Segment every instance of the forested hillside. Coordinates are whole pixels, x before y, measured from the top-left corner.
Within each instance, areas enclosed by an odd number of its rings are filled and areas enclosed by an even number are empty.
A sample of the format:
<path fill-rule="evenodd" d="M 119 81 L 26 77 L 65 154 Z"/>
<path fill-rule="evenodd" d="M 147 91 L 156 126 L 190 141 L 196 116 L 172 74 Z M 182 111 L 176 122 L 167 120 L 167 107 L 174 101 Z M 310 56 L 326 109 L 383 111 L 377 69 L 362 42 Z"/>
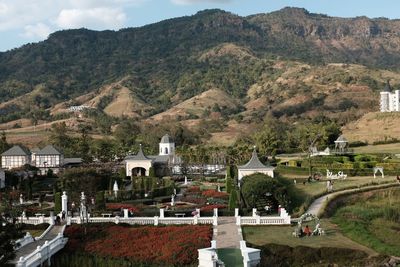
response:
<path fill-rule="evenodd" d="M 172 19 L 138 28 L 129 28 L 118 31 L 93 31 L 84 29 L 60 31 L 52 34 L 43 42 L 28 45 L 0 54 L 0 111 L 2 123 L 28 117 L 34 125 L 41 121 L 51 121 L 68 118 L 69 114 L 61 113 L 70 105 L 89 104 L 111 118 L 125 116 L 151 120 L 153 116 L 160 114 L 156 119 L 173 114 L 174 119 L 198 119 L 214 112 L 249 123 L 269 112 L 277 118 L 312 117 L 321 112 L 330 117 L 342 119 L 341 123 L 358 118 L 363 113 L 376 110 L 378 92 L 389 78 L 395 86 L 400 83 L 397 70 L 400 66 L 400 20 L 372 19 L 361 17 L 345 19 L 310 13 L 303 9 L 287 8 L 275 12 L 242 17 L 220 10 L 204 10 L 192 16 Z M 227 106 L 211 100 L 210 105 L 191 107 L 187 103 L 196 104 L 196 97 L 210 90 L 235 101 Z M 355 115 L 343 119 L 343 111 Z"/>

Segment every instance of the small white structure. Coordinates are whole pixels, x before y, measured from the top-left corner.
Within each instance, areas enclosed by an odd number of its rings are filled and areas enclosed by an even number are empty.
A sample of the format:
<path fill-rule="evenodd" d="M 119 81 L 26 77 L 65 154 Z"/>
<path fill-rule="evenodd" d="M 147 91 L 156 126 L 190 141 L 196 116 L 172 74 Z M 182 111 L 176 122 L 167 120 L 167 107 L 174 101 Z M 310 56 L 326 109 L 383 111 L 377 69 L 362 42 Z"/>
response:
<path fill-rule="evenodd" d="M 314 146 L 310 148 L 310 155 L 311 157 L 318 156 L 326 156 L 331 155 L 331 152 L 328 146 L 324 151 L 318 151 L 317 147 Z"/>
<path fill-rule="evenodd" d="M 262 173 L 267 175 L 273 178 L 274 176 L 274 170 L 275 168 L 271 166 L 267 166 L 262 163 L 261 162 L 258 157 L 255 146 L 250 161 L 244 165 L 240 166 L 238 166 L 238 178 L 239 182 L 244 176 L 247 176 L 256 173 Z"/>
<path fill-rule="evenodd" d="M 165 134 L 162 138 L 160 143 L 159 144 L 159 151 L 160 149 L 159 155 L 174 155 L 175 153 L 175 144 L 171 137 L 167 134 Z"/>
<path fill-rule="evenodd" d="M 389 81 L 387 81 L 383 91 L 380 92 L 380 111 L 383 112 L 399 112 L 400 110 L 400 90 L 395 90 L 393 93 Z"/>
<path fill-rule="evenodd" d="M 379 167 L 377 166 L 373 168 L 374 174 L 374 178 L 376 178 L 376 175 L 379 171 L 381 174 L 382 178 L 384 178 L 384 169 L 383 167 Z"/>
<path fill-rule="evenodd" d="M 335 150 L 338 152 L 346 152 L 348 143 L 347 139 L 343 136 L 345 135 L 340 135 L 336 141 L 334 141 L 335 143 Z"/>
<path fill-rule="evenodd" d="M 65 190 L 64 192 L 63 190 L 63 195 L 61 197 L 61 206 L 62 204 L 61 212 L 65 212 L 65 214 L 69 214 L 67 213 L 68 209 L 68 205 L 67 207 L 68 201 L 68 197 Z"/>
<path fill-rule="evenodd" d="M 118 181 L 115 181 L 113 187 L 114 195 L 117 199 L 119 188 L 117 182 Z"/>

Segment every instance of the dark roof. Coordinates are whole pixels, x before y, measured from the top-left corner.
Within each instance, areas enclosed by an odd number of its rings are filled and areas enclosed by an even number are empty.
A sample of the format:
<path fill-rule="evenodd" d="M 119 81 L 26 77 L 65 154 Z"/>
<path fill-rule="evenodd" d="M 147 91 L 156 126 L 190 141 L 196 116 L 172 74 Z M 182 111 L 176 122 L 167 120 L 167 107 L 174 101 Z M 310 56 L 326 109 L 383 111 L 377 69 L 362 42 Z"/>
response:
<path fill-rule="evenodd" d="M 30 154 L 29 150 L 18 145 L 14 145 L 14 146 L 0 155 L 5 156 L 26 156 L 30 155 Z"/>
<path fill-rule="evenodd" d="M 125 157 L 126 161 L 127 159 L 132 160 L 152 160 L 151 158 L 147 157 L 144 153 L 142 149 L 142 145 L 140 145 L 138 153 L 135 155 L 129 155 Z"/>
<path fill-rule="evenodd" d="M 160 143 L 173 143 L 173 139 L 167 134 L 165 134 L 162 138 Z"/>
<path fill-rule="evenodd" d="M 272 168 L 269 166 L 267 166 L 262 163 L 261 162 L 259 159 L 255 147 L 252 154 L 252 156 L 249 162 L 248 161 L 245 165 L 239 166 L 238 165 L 238 169 L 261 169 Z"/>
<path fill-rule="evenodd" d="M 81 164 L 83 163 L 82 158 L 65 158 L 64 161 L 64 165 L 73 164 Z"/>
<path fill-rule="evenodd" d="M 36 153 L 38 155 L 61 155 L 62 153 L 53 146 L 52 145 L 48 145 Z"/>
<path fill-rule="evenodd" d="M 158 155 L 154 156 L 147 156 L 152 159 L 153 159 L 155 163 L 168 163 L 170 156 L 168 155 Z"/>
<path fill-rule="evenodd" d="M 340 135 L 336 141 L 334 142 L 348 142 L 346 138 L 345 139 L 344 135 Z"/>
<path fill-rule="evenodd" d="M 391 92 L 392 90 L 388 79 L 384 88 L 383 92 Z"/>

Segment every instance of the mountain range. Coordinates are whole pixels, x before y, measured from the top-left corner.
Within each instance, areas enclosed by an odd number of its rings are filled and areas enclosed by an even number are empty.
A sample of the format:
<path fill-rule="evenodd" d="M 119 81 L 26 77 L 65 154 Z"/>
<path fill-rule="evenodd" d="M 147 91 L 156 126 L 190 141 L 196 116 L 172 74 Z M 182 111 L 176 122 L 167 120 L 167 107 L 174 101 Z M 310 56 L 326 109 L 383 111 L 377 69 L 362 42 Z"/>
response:
<path fill-rule="evenodd" d="M 114 117 L 129 117 L 137 120 L 158 121 L 164 119 L 184 121 L 189 126 L 215 113 L 236 121 L 226 126 L 249 124 L 255 122 L 267 113 L 285 119 L 317 116 L 321 114 L 338 119 L 342 125 L 355 120 L 364 114 L 378 109 L 378 93 L 389 79 L 395 88 L 400 82 L 400 20 L 391 20 L 384 18 L 371 19 L 366 17 L 342 18 L 310 13 L 304 9 L 294 8 L 285 8 L 275 12 L 244 17 L 220 10 L 203 10 L 192 16 L 171 19 L 137 28 L 128 28 L 117 31 L 93 31 L 85 29 L 67 30 L 52 33 L 46 41 L 26 45 L 0 54 L 0 106 L 1 122 L 9 128 L 10 123 L 24 118 L 42 122 L 54 121 L 68 116 L 64 115 L 68 107 L 74 105 L 87 105 Z"/>

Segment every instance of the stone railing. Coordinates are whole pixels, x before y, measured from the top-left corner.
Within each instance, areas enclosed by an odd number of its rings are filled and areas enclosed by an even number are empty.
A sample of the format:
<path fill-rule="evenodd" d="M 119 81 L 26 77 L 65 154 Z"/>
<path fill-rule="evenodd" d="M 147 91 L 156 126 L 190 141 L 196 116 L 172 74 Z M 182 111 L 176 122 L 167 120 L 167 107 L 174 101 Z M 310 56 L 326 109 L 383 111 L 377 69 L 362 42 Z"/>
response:
<path fill-rule="evenodd" d="M 67 242 L 67 238 L 64 238 L 62 233 L 59 233 L 54 239 L 50 241 L 46 241 L 43 246 L 38 246 L 36 250 L 30 254 L 26 256 L 19 259 L 16 265 L 18 267 L 25 267 L 42 266 L 47 260 L 47 264 L 50 266 L 50 257 L 63 248 Z"/>
<path fill-rule="evenodd" d="M 219 260 L 218 261 L 218 256 L 216 250 L 216 242 L 217 241 L 213 240 L 211 242 L 211 247 L 208 248 L 198 249 L 198 260 L 199 264 L 198 267 L 214 267 L 218 266 Z"/>
<path fill-rule="evenodd" d="M 201 224 L 210 224 L 217 225 L 217 217 L 199 217 L 195 216 L 191 217 L 161 217 L 157 216 L 151 217 L 121 217 L 115 216 L 117 217 L 90 217 L 88 220 L 89 223 L 113 223 L 117 224 L 121 223 L 125 223 L 133 225 L 137 224 L 140 225 L 169 225 L 190 224 L 194 225 Z M 70 218 L 70 216 L 67 220 L 67 224 L 72 224 L 74 223 L 79 224 L 83 223 L 80 217 Z"/>
<path fill-rule="evenodd" d="M 246 245 L 246 241 L 242 241 L 244 240 L 240 241 L 240 248 L 243 259 L 243 266 L 246 267 L 254 267 L 259 265 L 261 258 L 261 254 L 260 256 L 261 251 L 259 249 L 249 248 Z"/>
<path fill-rule="evenodd" d="M 253 216 L 236 216 L 236 224 L 239 226 L 240 225 L 290 225 L 291 221 L 291 217 L 284 208 L 281 208 L 279 216 L 258 216 L 255 209 L 253 209 Z M 239 213 L 237 211 L 236 215 Z"/>
<path fill-rule="evenodd" d="M 25 236 L 21 238 L 16 241 L 15 242 L 15 250 L 17 250 L 28 244 L 33 242 L 34 240 L 30 233 L 28 232 L 27 231 Z"/>

